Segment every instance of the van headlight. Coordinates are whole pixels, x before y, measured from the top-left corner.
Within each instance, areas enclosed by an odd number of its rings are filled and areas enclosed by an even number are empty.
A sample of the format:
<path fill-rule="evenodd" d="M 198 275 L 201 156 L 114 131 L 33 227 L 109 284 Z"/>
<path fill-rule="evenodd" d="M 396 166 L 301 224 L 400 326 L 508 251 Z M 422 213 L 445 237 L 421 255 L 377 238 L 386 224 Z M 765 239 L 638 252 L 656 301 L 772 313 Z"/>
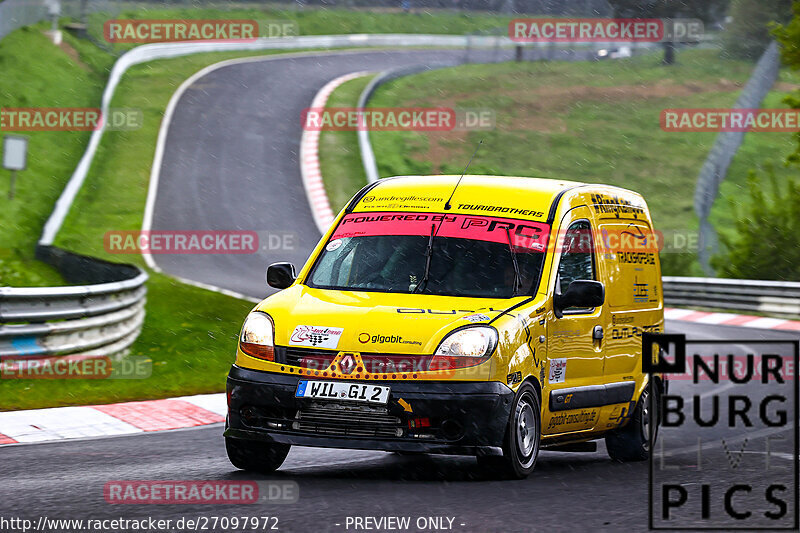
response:
<path fill-rule="evenodd" d="M 249 314 L 245 320 L 241 332 L 239 342 L 240 349 L 246 354 L 261 359 L 270 361 L 274 361 L 274 325 L 271 318 L 265 313 L 258 311 L 254 311 Z"/>
<path fill-rule="evenodd" d="M 430 364 L 430 370 L 443 370 L 473 366 L 483 363 L 492 355 L 498 343 L 498 334 L 495 328 L 488 326 L 472 326 L 464 328 L 457 329 L 446 336 L 439 345 Z"/>

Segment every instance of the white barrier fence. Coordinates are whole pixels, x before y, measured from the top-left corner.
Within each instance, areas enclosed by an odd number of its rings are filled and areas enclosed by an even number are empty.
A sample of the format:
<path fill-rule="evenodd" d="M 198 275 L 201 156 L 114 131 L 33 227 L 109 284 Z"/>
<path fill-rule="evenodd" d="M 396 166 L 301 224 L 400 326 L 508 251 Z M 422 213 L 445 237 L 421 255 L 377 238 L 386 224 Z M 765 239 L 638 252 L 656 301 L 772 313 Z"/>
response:
<path fill-rule="evenodd" d="M 665 305 L 681 307 L 697 307 L 754 312 L 767 315 L 788 318 L 800 318 L 800 282 L 789 282 L 681 277 L 663 277 L 663 288 Z"/>

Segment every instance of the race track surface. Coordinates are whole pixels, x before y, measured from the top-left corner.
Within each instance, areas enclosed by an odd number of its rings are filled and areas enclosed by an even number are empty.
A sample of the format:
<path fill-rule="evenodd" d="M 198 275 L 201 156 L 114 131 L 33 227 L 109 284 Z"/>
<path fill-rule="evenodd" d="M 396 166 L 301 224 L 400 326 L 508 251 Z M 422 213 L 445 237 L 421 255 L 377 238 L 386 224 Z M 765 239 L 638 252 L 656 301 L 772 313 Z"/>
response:
<path fill-rule="evenodd" d="M 452 516 L 454 531 L 643 531 L 647 529 L 648 463 L 617 463 L 610 460 L 602 443 L 594 454 L 542 452 L 534 475 L 524 481 L 496 481 L 469 457 L 401 456 L 380 452 L 293 448 L 280 472 L 268 477 L 237 472 L 226 459 L 220 424 L 198 429 L 80 441 L 71 441 L 4 447 L 0 453 L 3 459 L 0 516 L 86 518 L 148 517 L 169 518 L 208 516 L 278 516 L 280 531 L 345 531 L 346 516 Z M 152 229 L 241 229 L 294 237 L 293 249 L 263 250 L 254 255 L 155 256 L 157 264 L 169 273 L 259 297 L 265 296 L 264 269 L 270 262 L 288 260 L 300 267 L 319 237 L 301 184 L 297 156 L 301 131 L 299 113 L 329 80 L 350 72 L 453 59 L 464 54 L 460 51 L 371 51 L 246 63 L 219 69 L 195 82 L 180 101 L 168 134 Z M 217 506 L 180 505 L 112 505 L 105 502 L 102 487 L 111 480 L 163 480 L 290 479 L 300 484 L 299 502 L 287 505 Z M 668 332 L 681 332 L 693 339 L 799 339 L 797 334 L 668 321 Z M 692 466 L 698 433 L 684 431 L 669 435 L 670 447 L 684 450 L 671 459 L 673 465 Z M 774 433 L 786 438 L 772 445 L 783 454 L 772 461 L 783 473 L 791 464 L 791 426 Z M 721 467 L 710 473 L 718 483 L 737 480 L 745 472 L 755 475 L 761 464 L 743 462 L 741 471 Z M 676 383 L 671 391 L 686 397 L 717 392 L 723 385 Z M 754 399 L 770 392 L 771 386 L 752 383 L 741 386 Z M 699 474 L 688 470 L 686 482 L 692 484 Z"/>
<path fill-rule="evenodd" d="M 225 455 L 221 424 L 197 429 L 99 439 L 13 446 L 2 448 L 3 465 L 0 516 L 87 518 L 145 517 L 172 518 L 210 516 L 279 516 L 281 531 L 344 532 L 346 516 L 455 516 L 454 531 L 476 532 L 585 531 L 647 531 L 648 463 L 617 463 L 608 458 L 602 440 L 596 453 L 541 452 L 535 473 L 525 481 L 499 481 L 477 468 L 474 457 L 402 456 L 381 452 L 294 447 L 280 471 L 271 476 L 247 474 L 232 468 Z M 299 501 L 294 504 L 245 505 L 110 505 L 103 499 L 103 485 L 111 480 L 223 480 L 264 479 L 295 480 L 299 485 Z M 723 326 L 712 327 L 676 322 L 667 324 L 670 332 L 685 332 L 689 338 L 799 338 L 782 333 Z M 747 455 L 739 470 L 721 468 L 708 473 L 717 484 L 741 480 L 743 470 L 762 478 L 763 455 Z M 697 435 L 685 432 L 675 440 L 671 437 L 670 448 L 692 447 Z M 791 451 L 791 426 L 779 433 L 786 441 L 773 441 L 773 451 Z M 785 474 L 791 463 L 785 456 L 773 458 L 772 474 Z M 693 465 L 694 450 L 669 460 L 671 465 Z M 764 392 L 761 385 L 749 384 L 746 392 L 754 397 Z M 742 445 L 728 439 L 737 454 Z M 688 479 L 697 480 L 696 471 L 687 471 Z M 676 390 L 688 391 L 689 385 L 677 385 Z M 747 450 L 764 449 L 761 443 Z M 705 386 L 701 392 L 707 392 L 715 386 Z"/>

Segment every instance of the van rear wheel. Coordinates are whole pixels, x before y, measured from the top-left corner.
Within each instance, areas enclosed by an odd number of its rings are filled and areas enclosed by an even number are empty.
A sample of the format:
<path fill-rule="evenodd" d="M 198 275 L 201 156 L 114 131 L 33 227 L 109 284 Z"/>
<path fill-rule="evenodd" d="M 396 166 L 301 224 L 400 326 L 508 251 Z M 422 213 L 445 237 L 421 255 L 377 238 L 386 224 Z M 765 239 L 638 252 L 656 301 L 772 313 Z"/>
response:
<path fill-rule="evenodd" d="M 291 446 L 286 444 L 273 443 L 236 439 L 229 437 L 225 437 L 225 442 L 227 454 L 230 461 L 235 467 L 243 470 L 264 473 L 271 473 L 278 469 L 283 463 L 290 450 Z"/>
<path fill-rule="evenodd" d="M 525 479 L 533 470 L 538 456 L 541 433 L 541 412 L 539 396 L 533 386 L 527 382 L 522 384 L 515 397 L 504 439 L 502 456 L 477 456 L 478 464 L 488 471 L 503 478 L 518 479 Z"/>
<path fill-rule="evenodd" d="M 658 418 L 657 413 L 652 413 L 649 399 L 650 387 L 648 386 L 642 394 L 631 419 L 627 425 L 608 434 L 605 439 L 608 453 L 612 459 L 623 462 L 642 461 L 649 459 L 651 449 L 650 436 L 650 423 L 655 424 L 656 435 L 658 428 L 657 424 Z M 658 398 L 656 394 L 654 405 L 658 406 Z"/>

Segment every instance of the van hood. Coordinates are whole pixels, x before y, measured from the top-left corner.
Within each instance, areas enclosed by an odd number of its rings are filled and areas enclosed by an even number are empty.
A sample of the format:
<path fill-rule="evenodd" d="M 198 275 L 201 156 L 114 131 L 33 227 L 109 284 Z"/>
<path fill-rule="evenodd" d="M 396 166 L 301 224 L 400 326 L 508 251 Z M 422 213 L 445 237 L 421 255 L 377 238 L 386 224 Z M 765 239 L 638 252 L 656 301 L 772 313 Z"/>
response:
<path fill-rule="evenodd" d="M 432 354 L 447 333 L 458 327 L 473 324 L 487 324 L 504 310 L 528 298 L 495 299 L 317 289 L 301 285 L 295 285 L 265 299 L 256 309 L 271 315 L 275 326 L 275 344 L 279 346 L 294 346 L 329 350 L 405 354 Z"/>

